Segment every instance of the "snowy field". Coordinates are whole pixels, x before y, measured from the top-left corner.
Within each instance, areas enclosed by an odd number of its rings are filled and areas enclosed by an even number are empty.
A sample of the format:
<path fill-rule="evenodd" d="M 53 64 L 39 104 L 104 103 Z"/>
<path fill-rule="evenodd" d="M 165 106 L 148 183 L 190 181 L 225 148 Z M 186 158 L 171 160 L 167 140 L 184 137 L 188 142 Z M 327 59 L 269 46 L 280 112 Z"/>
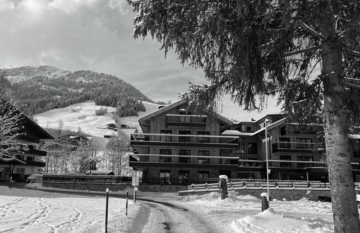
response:
<path fill-rule="evenodd" d="M 229 194 L 229 199 L 221 200 L 220 193 L 211 193 L 199 196 L 196 195 L 183 197 L 180 203 L 181 204 L 194 210 L 202 216 L 204 216 L 211 221 L 217 223 L 221 229 L 225 232 L 243 233 L 247 232 L 256 233 L 274 232 L 289 233 L 295 232 L 302 233 L 329 233 L 334 231 L 331 203 L 325 202 L 315 202 L 304 199 L 297 201 L 281 201 L 275 200 L 269 203 L 271 208 L 261 213 L 261 200 L 251 196 L 243 196 L 233 191 Z"/>
<path fill-rule="evenodd" d="M 105 212 L 105 205 L 106 201 L 105 197 L 101 197 L 65 194 L 45 192 L 37 190 L 27 190 L 0 186 L 0 232 L 29 233 L 47 233 L 54 232 L 58 233 L 81 232 L 89 233 L 96 232 L 104 232 Z M 134 204 L 129 200 L 129 214 L 125 217 L 125 200 L 113 197 L 109 199 L 109 223 L 108 232 L 126 232 L 131 225 L 140 207 L 139 203 Z"/>
<path fill-rule="evenodd" d="M 97 106 L 93 101 L 87 101 L 85 102 L 71 105 L 67 107 L 55 109 L 34 115 L 40 127 L 58 129 L 61 119 L 63 123 L 63 130 L 68 129 L 72 131 L 77 131 L 80 126 L 81 131 L 93 136 L 100 144 L 104 144 L 108 141 L 104 137 L 104 135 L 117 135 L 117 132 L 105 128 L 108 123 L 116 123 L 113 119 L 113 114 L 116 110 L 116 108 L 103 106 Z M 141 131 L 138 121 L 139 118 L 152 112 L 158 109 L 159 105 L 143 101 L 146 111 L 144 112 L 139 112 L 139 116 L 124 117 L 120 118 L 122 123 L 134 128 L 137 127 Z M 94 112 L 102 107 L 107 108 L 108 112 L 102 116 L 97 116 Z M 134 129 L 125 129 L 123 130 L 130 138 L 130 134 L 134 132 Z"/>

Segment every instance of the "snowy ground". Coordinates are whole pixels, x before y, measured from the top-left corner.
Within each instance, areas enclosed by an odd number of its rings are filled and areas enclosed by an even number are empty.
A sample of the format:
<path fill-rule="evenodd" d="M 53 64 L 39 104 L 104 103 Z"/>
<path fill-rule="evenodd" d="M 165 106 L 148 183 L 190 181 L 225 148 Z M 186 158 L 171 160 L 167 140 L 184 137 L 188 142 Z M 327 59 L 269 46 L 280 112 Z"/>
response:
<path fill-rule="evenodd" d="M 142 205 L 150 205 L 139 200 L 135 205 L 129 200 L 129 216 L 125 216 L 125 200 L 113 197 L 110 200 L 109 219 L 109 232 L 128 232 L 133 222 L 137 223 L 142 222 L 142 233 L 157 233 L 168 232 L 169 227 L 177 233 L 175 223 L 182 224 L 181 229 L 189 228 L 192 219 L 189 214 L 194 213 L 194 217 L 203 219 L 210 229 L 218 229 L 213 232 L 236 233 L 244 232 L 255 233 L 288 233 L 329 233 L 334 231 L 331 203 L 310 201 L 303 199 L 298 201 L 274 200 L 270 204 L 271 209 L 261 213 L 261 200 L 251 196 L 244 196 L 232 191 L 229 198 L 225 200 L 220 200 L 220 193 L 208 193 L 210 194 L 180 197 L 175 193 L 152 193 L 140 192 L 137 196 L 151 200 L 166 202 L 184 208 L 183 213 L 179 212 L 179 207 L 176 211 L 167 209 L 171 212 L 164 212 L 163 209 L 150 208 L 150 214 L 145 216 L 137 215 Z M 38 233 L 47 232 L 103 232 L 105 211 L 105 197 L 69 194 L 51 193 L 38 190 L 25 190 L 0 186 L 0 232 L 34 232 Z M 187 232 L 197 232 L 196 229 L 187 229 Z M 176 217 L 169 218 L 169 214 Z M 141 217 L 146 219 L 140 222 Z"/>
<path fill-rule="evenodd" d="M 106 201 L 105 197 L 101 197 L 66 194 L 45 192 L 37 190 L 30 190 L 14 188 L 10 188 L 5 186 L 0 186 L 0 232 L 29 233 L 37 233 L 58 232 L 56 233 L 83 232 L 89 233 L 96 232 L 104 232 L 105 212 L 105 205 Z M 139 210 L 140 205 L 129 201 L 129 214 L 125 217 L 125 200 L 117 198 L 109 198 L 109 228 L 108 232 L 126 232 Z"/>
<path fill-rule="evenodd" d="M 116 110 L 116 108 L 103 106 L 97 106 L 93 101 L 87 101 L 85 102 L 71 105 L 67 107 L 55 109 L 38 114 L 35 115 L 36 120 L 41 127 L 48 128 L 59 129 L 60 120 L 63 120 L 63 129 L 68 129 L 72 131 L 78 131 L 79 126 L 83 132 L 84 132 L 95 137 L 103 146 L 108 141 L 104 137 L 104 135 L 116 135 L 117 132 L 105 128 L 107 124 L 116 122 L 113 119 L 113 114 Z M 134 128 L 137 127 L 141 131 L 138 121 L 139 118 L 156 110 L 157 110 L 159 105 L 143 101 L 146 111 L 144 112 L 139 112 L 139 116 L 124 117 L 120 118 L 122 123 Z M 94 112 L 102 107 L 107 108 L 108 112 L 102 116 L 97 116 Z M 129 136 L 130 134 L 134 132 L 134 129 L 124 129 L 123 131 Z"/>
<path fill-rule="evenodd" d="M 211 221 L 217 222 L 220 229 L 224 229 L 224 232 L 251 232 L 255 233 L 272 232 L 299 232 L 303 233 L 314 232 L 318 233 L 323 232 L 333 232 L 333 224 L 331 203 L 325 202 L 315 202 L 304 199 L 297 201 L 274 201 L 270 202 L 270 209 L 261 213 L 261 200 L 251 196 L 242 196 L 238 193 L 234 192 L 230 192 L 230 198 L 223 200 L 220 199 L 220 193 L 212 193 L 199 196 L 185 196 L 180 203 L 186 206 L 190 206 L 200 214 L 204 216 Z"/>

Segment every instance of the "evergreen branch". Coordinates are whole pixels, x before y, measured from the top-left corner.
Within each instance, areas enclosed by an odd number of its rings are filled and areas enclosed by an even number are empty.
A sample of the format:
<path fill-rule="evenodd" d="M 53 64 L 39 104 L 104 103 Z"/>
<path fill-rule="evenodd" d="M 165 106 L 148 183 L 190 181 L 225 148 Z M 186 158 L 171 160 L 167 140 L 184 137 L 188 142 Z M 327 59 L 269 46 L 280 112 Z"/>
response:
<path fill-rule="evenodd" d="M 360 58 L 360 52 L 355 50 L 347 49 L 344 50 L 344 51 L 349 54 L 356 56 L 359 56 Z"/>
<path fill-rule="evenodd" d="M 360 89 L 360 86 L 359 85 L 351 84 L 353 83 L 343 82 L 343 84 L 349 87 L 351 87 L 355 88 Z"/>
<path fill-rule="evenodd" d="M 294 55 L 301 53 L 303 53 L 309 51 L 315 50 L 319 48 L 321 46 L 315 46 L 308 48 L 296 51 L 295 51 L 285 54 L 285 56 L 289 56 Z"/>
<path fill-rule="evenodd" d="M 320 33 L 316 31 L 308 25 L 301 21 L 297 24 L 314 36 L 323 41 L 327 40 L 326 39 L 326 37 Z"/>
<path fill-rule="evenodd" d="M 354 82 L 360 83 L 360 79 L 346 78 L 344 78 L 344 81 L 347 82 L 351 81 Z"/>

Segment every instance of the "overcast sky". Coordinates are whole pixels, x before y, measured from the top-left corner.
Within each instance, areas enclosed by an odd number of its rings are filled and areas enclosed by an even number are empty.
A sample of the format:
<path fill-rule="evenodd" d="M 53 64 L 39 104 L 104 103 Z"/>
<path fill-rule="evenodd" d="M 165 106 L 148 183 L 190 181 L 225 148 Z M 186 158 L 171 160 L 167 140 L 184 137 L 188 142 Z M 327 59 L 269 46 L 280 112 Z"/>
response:
<path fill-rule="evenodd" d="M 10 68 L 24 66 L 31 66 L 50 65 L 58 68 L 72 71 L 81 70 L 89 70 L 114 75 L 133 85 L 152 100 L 159 101 L 178 101 L 178 93 L 187 91 L 189 82 L 200 84 L 206 83 L 205 77 L 202 70 L 196 70 L 188 66 L 182 66 L 174 53 L 170 52 L 165 59 L 164 52 L 160 49 L 160 44 L 149 37 L 135 40 L 132 36 L 133 32 L 133 21 L 134 13 L 125 0 L 0 0 L 0 68 Z M 268 108 L 261 113 L 256 112 L 248 113 L 225 97 L 221 114 L 230 118 L 241 120 L 257 119 L 267 113 L 276 113 L 280 111 L 280 107 L 275 106 L 275 100 L 269 99 Z"/>

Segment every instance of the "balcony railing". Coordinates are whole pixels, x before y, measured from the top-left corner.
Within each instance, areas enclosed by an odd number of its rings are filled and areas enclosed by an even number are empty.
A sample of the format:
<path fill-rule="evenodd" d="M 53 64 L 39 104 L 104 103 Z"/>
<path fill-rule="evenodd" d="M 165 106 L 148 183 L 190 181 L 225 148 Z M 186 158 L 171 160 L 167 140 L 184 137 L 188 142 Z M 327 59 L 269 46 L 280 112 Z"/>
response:
<path fill-rule="evenodd" d="M 207 116 L 205 115 L 190 115 L 170 114 L 166 114 L 166 122 L 168 126 L 184 126 L 201 127 L 205 127 L 206 125 L 206 120 Z"/>
<path fill-rule="evenodd" d="M 307 153 L 311 152 L 314 153 L 324 153 L 324 149 L 321 143 L 312 143 L 292 142 L 280 142 L 278 143 L 273 143 L 272 146 L 272 152 L 292 152 Z"/>
<path fill-rule="evenodd" d="M 165 146 L 163 145 L 174 146 L 183 146 L 206 147 L 214 147 L 227 148 L 238 149 L 238 143 L 233 141 L 239 137 L 235 136 L 228 136 L 206 135 L 200 135 L 178 134 L 151 134 L 137 133 L 131 135 L 131 146 L 142 145 L 160 145 Z"/>

